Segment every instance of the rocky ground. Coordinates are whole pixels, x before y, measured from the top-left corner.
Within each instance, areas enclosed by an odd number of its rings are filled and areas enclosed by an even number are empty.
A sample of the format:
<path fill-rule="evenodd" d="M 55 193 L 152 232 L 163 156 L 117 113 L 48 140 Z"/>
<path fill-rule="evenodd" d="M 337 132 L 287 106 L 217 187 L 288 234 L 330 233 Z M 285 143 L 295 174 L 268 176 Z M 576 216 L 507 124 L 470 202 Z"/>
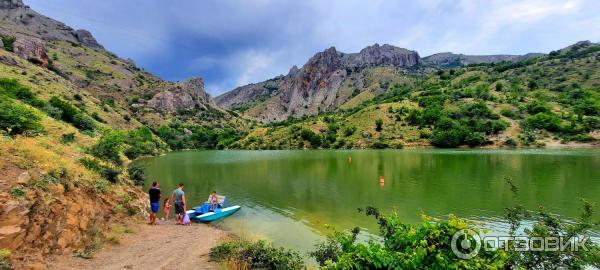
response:
<path fill-rule="evenodd" d="M 172 222 L 162 222 L 155 226 L 137 224 L 133 229 L 133 233 L 127 234 L 116 244 L 105 247 L 90 259 L 86 259 L 69 256 L 56 257 L 55 261 L 49 265 L 49 269 L 93 269 L 97 270 L 104 269 L 219 269 L 219 264 L 208 261 L 208 254 L 211 248 L 221 241 L 230 237 L 228 233 L 205 224 L 193 224 L 189 226 L 176 225 Z"/>

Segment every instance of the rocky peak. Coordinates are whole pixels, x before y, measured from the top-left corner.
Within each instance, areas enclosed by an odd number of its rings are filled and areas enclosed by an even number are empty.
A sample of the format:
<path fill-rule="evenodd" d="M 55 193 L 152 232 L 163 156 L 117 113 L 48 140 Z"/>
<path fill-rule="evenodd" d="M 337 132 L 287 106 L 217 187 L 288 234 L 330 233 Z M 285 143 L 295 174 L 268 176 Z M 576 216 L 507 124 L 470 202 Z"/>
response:
<path fill-rule="evenodd" d="M 309 73 L 313 73 L 317 70 L 322 73 L 329 73 L 339 69 L 343 67 L 342 62 L 342 58 L 340 53 L 338 53 L 335 47 L 331 47 L 321 52 L 317 53 L 311 58 L 309 60 L 302 68 Z M 310 69 L 312 70 L 305 70 Z"/>
<path fill-rule="evenodd" d="M 291 69 L 290 67 L 290 69 L 287 76 L 290 77 L 291 77 L 295 75 L 299 72 L 299 68 L 295 65 L 294 66 L 293 65 Z"/>
<path fill-rule="evenodd" d="M 25 6 L 22 0 L 0 0 L 0 9 L 10 9 L 23 7 Z"/>
<path fill-rule="evenodd" d="M 204 88 L 204 81 L 200 78 L 192 78 L 176 84 L 168 88 L 161 90 L 148 101 L 148 106 L 164 113 L 171 113 L 181 111 L 192 110 L 196 108 L 206 108 L 209 106 L 215 106 L 213 100 L 206 92 Z"/>
<path fill-rule="evenodd" d="M 361 50 L 359 53 L 349 54 L 344 58 L 344 62 L 345 66 L 353 68 L 360 68 L 376 66 L 383 66 L 406 67 L 414 66 L 420 64 L 421 60 L 417 52 L 393 46 L 388 44 L 380 45 L 376 43 Z"/>
<path fill-rule="evenodd" d="M 199 102 L 208 104 L 212 102 L 212 100 L 208 93 L 205 90 L 204 80 L 201 78 L 194 77 L 180 83 L 179 85 L 183 91 L 190 94 L 194 100 Z"/>
<path fill-rule="evenodd" d="M 75 30 L 63 23 L 42 15 L 36 12 L 22 2 L 22 0 L 0 0 L 0 20 L 4 23 L 0 25 L 0 34 L 16 36 L 19 35 L 27 35 L 47 41 L 52 40 L 62 40 L 83 45 L 89 47 L 99 49 L 104 49 L 87 30 Z"/>

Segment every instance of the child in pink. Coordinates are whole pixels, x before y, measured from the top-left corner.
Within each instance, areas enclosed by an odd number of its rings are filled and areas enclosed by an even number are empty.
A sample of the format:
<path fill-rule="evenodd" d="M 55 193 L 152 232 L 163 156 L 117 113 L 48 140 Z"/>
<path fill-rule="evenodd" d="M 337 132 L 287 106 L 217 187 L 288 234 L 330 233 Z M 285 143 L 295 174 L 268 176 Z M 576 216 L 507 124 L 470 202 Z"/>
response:
<path fill-rule="evenodd" d="M 169 198 L 167 198 L 164 200 L 163 211 L 165 220 L 168 220 L 169 218 L 170 206 L 169 202 Z"/>

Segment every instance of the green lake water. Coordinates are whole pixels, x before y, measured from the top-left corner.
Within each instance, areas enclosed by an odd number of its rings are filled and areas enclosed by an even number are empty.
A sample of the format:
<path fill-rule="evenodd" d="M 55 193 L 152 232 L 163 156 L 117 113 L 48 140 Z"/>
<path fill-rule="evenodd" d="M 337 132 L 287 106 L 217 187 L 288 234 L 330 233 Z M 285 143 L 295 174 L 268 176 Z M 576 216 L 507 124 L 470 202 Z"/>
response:
<path fill-rule="evenodd" d="M 318 151 L 193 151 L 175 152 L 159 157 L 143 159 L 136 162 L 145 166 L 149 182 L 158 180 L 164 193 L 169 194 L 178 182 L 184 182 L 189 205 L 196 205 L 206 200 L 211 189 L 227 196 L 227 205 L 239 204 L 243 208 L 234 215 L 214 224 L 242 237 L 252 239 L 259 238 L 271 240 L 276 244 L 304 251 L 311 250 L 315 242 L 331 231 L 328 227 L 332 226 L 339 230 L 360 226 L 367 234 L 377 234 L 375 221 L 357 212 L 358 207 L 374 206 L 385 212 L 396 211 L 406 222 L 419 223 L 421 213 L 443 218 L 450 214 L 466 218 L 494 231 L 505 231 L 507 226 L 503 218 L 506 208 L 516 203 L 504 178 L 510 177 L 519 188 L 518 201 L 533 211 L 541 204 L 567 221 L 578 217 L 581 198 L 586 198 L 600 207 L 600 150 L 428 150 Z M 385 183 L 380 185 L 379 176 L 384 176 Z"/>

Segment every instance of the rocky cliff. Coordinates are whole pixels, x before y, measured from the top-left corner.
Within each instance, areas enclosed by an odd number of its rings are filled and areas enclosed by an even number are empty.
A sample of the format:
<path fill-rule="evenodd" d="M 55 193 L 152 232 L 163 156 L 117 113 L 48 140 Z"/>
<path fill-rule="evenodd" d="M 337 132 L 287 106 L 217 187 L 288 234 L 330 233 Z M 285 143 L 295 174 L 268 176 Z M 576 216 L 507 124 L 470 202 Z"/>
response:
<path fill-rule="evenodd" d="M 201 108 L 205 109 L 209 106 L 215 106 L 214 102 L 204 88 L 204 81 L 200 78 L 192 78 L 185 81 L 178 83 L 158 92 L 148 102 L 148 106 L 157 110 L 163 113 L 173 113 L 186 110 L 192 110 L 196 108 Z"/>
<path fill-rule="evenodd" d="M 254 106 L 247 114 L 264 121 L 280 121 L 292 117 L 299 117 L 316 114 L 320 112 L 330 111 L 347 100 L 349 95 L 340 95 L 339 91 L 342 84 L 351 74 L 370 67 L 388 67 L 396 69 L 404 69 L 417 67 L 421 62 L 420 58 L 417 52 L 385 44 L 384 45 L 374 44 L 363 49 L 358 53 L 344 54 L 332 47 L 316 54 L 300 69 L 294 66 L 287 75 L 273 80 L 268 84 L 264 82 L 248 86 L 241 87 L 220 96 L 216 99 L 218 105 L 228 108 Z"/>
<path fill-rule="evenodd" d="M 99 49 L 104 49 L 87 30 L 75 30 L 63 23 L 42 15 L 32 10 L 20 0 L 0 0 L 0 20 L 5 23 L 0 24 L 0 34 L 17 36 L 21 35 L 34 36 L 46 41 L 55 40 L 61 40 L 83 45 L 89 47 Z"/>

